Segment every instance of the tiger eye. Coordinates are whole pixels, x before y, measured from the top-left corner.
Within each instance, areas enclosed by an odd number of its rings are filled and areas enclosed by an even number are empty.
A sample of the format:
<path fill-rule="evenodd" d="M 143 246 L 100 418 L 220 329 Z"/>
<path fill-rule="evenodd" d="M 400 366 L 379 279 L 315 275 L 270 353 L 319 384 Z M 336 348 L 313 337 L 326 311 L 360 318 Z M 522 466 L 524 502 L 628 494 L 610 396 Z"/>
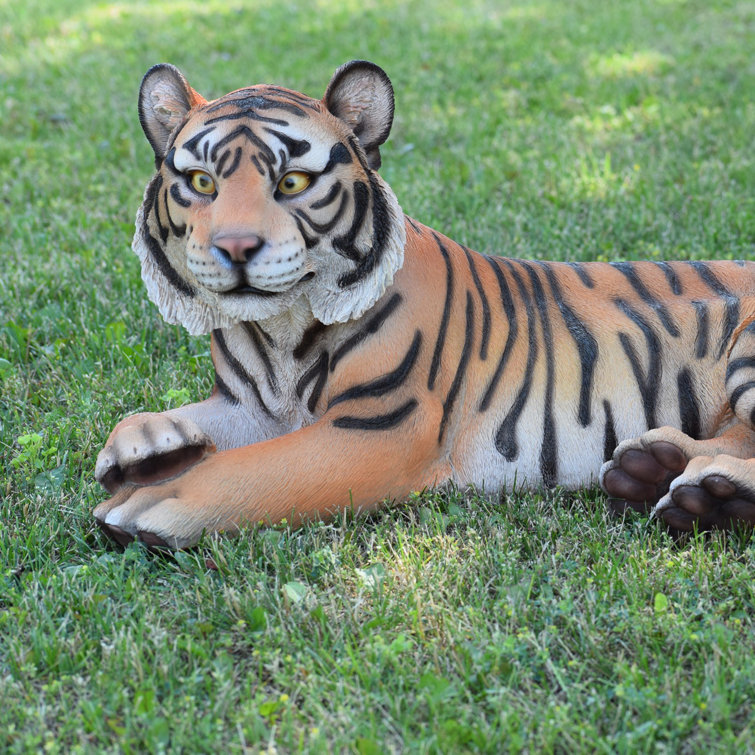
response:
<path fill-rule="evenodd" d="M 190 173 L 190 184 L 199 193 L 207 195 L 215 193 L 216 188 L 214 180 L 210 175 L 203 171 L 195 170 Z"/>
<path fill-rule="evenodd" d="M 292 171 L 283 176 L 278 185 L 278 190 L 285 195 L 292 195 L 300 193 L 309 186 L 311 182 L 311 178 L 310 174 L 300 171 Z"/>

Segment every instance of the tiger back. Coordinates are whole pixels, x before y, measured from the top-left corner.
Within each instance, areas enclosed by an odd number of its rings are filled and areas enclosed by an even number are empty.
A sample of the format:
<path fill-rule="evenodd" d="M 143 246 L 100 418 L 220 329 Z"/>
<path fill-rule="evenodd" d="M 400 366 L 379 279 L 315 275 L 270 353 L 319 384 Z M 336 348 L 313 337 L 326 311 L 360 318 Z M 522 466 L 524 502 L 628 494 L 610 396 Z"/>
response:
<path fill-rule="evenodd" d="M 389 77 L 375 65 L 356 60 L 337 70 L 321 101 L 278 86 L 253 86 L 207 103 L 172 65 L 149 70 L 140 91 L 140 118 L 158 166 L 138 215 L 134 243 L 149 294 L 165 319 L 211 337 L 216 386 L 208 400 L 162 413 L 133 415 L 117 425 L 97 461 L 96 476 L 115 496 L 94 510 L 98 523 L 121 543 L 138 537 L 152 547 L 193 545 L 204 532 L 234 532 L 246 524 L 326 517 L 347 507 L 366 510 L 419 489 L 450 483 L 496 492 L 516 485 L 582 487 L 600 479 L 610 494 L 636 509 L 652 506 L 671 526 L 681 529 L 755 522 L 755 475 L 748 465 L 755 449 L 755 265 L 735 262 L 555 263 L 480 255 L 403 215 L 396 197 L 379 175 L 380 147 L 390 132 L 394 105 Z"/>

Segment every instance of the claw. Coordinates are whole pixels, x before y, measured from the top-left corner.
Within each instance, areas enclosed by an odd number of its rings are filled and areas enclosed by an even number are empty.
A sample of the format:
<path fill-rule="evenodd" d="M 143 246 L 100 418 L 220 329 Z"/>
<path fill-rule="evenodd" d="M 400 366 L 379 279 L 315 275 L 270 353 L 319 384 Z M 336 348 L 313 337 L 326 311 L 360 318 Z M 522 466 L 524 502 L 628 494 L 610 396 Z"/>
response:
<path fill-rule="evenodd" d="M 120 545 L 125 548 L 132 542 L 135 540 L 134 536 L 117 526 L 109 524 L 107 524 L 103 521 L 96 519 L 97 524 L 105 534 L 112 538 Z"/>

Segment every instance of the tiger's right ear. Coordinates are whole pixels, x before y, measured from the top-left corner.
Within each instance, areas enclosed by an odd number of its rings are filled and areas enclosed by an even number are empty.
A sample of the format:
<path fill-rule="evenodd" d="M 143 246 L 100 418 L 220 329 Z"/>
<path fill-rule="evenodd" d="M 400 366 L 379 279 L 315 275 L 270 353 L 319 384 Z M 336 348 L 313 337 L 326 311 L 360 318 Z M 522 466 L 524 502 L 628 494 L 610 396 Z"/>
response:
<path fill-rule="evenodd" d="M 166 153 L 170 135 L 192 108 L 207 103 L 204 98 L 192 89 L 179 69 L 169 64 L 158 64 L 149 69 L 142 80 L 139 96 L 139 118 L 145 134 L 153 149 L 157 160 L 162 160 Z"/>

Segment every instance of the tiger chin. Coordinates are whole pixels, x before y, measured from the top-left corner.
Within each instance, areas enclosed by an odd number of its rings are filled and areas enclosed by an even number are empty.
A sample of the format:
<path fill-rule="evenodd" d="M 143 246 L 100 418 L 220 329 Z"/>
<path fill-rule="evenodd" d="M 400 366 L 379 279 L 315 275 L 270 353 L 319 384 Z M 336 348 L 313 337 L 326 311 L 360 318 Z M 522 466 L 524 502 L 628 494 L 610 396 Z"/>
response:
<path fill-rule="evenodd" d="M 497 492 L 516 486 L 579 488 L 599 481 L 620 506 L 652 511 L 675 530 L 754 526 L 755 511 L 755 265 L 739 262 L 566 263 L 518 260 L 478 254 L 404 215 L 395 196 L 378 174 L 381 148 L 391 129 L 395 101 L 387 74 L 371 63 L 356 60 L 337 69 L 321 101 L 278 86 L 247 86 L 208 103 L 170 64 L 148 70 L 139 94 L 139 118 L 157 163 L 137 217 L 134 241 L 147 291 L 165 319 L 195 334 L 210 333 L 216 386 L 207 400 L 160 413 L 135 414 L 118 423 L 97 460 L 95 476 L 113 496 L 93 511 L 99 525 L 122 545 L 137 538 L 152 548 L 193 546 L 204 534 L 235 533 L 245 526 L 328 518 L 346 509 L 367 511 L 420 490 L 450 483 Z"/>

